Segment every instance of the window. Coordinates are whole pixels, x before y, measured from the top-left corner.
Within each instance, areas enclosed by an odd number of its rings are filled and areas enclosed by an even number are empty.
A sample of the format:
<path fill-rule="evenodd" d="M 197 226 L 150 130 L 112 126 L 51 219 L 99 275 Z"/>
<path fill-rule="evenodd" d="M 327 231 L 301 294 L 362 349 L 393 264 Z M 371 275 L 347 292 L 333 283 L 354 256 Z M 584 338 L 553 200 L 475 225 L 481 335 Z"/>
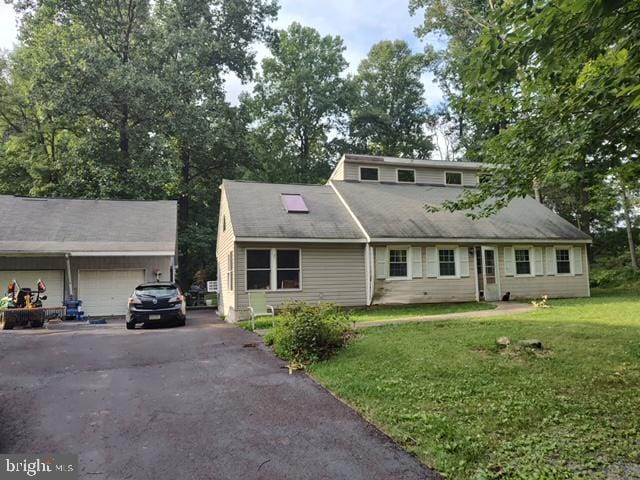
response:
<path fill-rule="evenodd" d="M 415 183 L 415 170 L 407 169 L 398 169 L 397 172 L 397 182 L 400 183 Z"/>
<path fill-rule="evenodd" d="M 407 278 L 408 276 L 407 249 L 389 249 L 389 277 L 394 278 Z"/>
<path fill-rule="evenodd" d="M 571 274 L 571 269 L 570 254 L 569 249 L 556 249 L 556 254 L 557 274 Z"/>
<path fill-rule="evenodd" d="M 276 290 L 297 289 L 301 289 L 301 251 L 298 249 L 287 250 L 283 249 L 248 249 L 246 252 L 247 257 L 246 276 L 247 280 L 246 285 L 247 290 Z"/>
<path fill-rule="evenodd" d="M 445 172 L 445 184 L 450 185 L 462 185 L 462 173 L 458 172 Z"/>
<path fill-rule="evenodd" d="M 516 275 L 531 275 L 530 252 L 528 249 L 514 249 L 515 261 Z"/>
<path fill-rule="evenodd" d="M 302 195 L 298 194 L 281 194 L 282 201 L 284 206 L 288 213 L 309 213 L 309 210 Z"/>
<path fill-rule="evenodd" d="M 233 289 L 233 269 L 234 265 L 233 258 L 233 252 L 228 253 L 228 257 L 227 276 L 228 288 L 231 292 Z"/>
<path fill-rule="evenodd" d="M 300 250 L 277 250 L 277 289 L 300 289 Z"/>
<path fill-rule="evenodd" d="M 226 231 L 226 216 L 223 216 L 222 223 L 223 224 L 222 227 L 223 232 Z"/>
<path fill-rule="evenodd" d="M 378 181 L 379 177 L 379 172 L 377 167 L 360 167 L 360 180 L 365 181 Z"/>
<path fill-rule="evenodd" d="M 451 249 L 439 249 L 439 276 L 445 277 L 448 276 L 456 276 L 456 271 L 455 250 Z"/>
<path fill-rule="evenodd" d="M 268 248 L 263 250 L 247 250 L 247 272 L 246 276 L 247 280 L 246 284 L 247 290 L 267 290 L 271 288 L 271 252 Z"/>

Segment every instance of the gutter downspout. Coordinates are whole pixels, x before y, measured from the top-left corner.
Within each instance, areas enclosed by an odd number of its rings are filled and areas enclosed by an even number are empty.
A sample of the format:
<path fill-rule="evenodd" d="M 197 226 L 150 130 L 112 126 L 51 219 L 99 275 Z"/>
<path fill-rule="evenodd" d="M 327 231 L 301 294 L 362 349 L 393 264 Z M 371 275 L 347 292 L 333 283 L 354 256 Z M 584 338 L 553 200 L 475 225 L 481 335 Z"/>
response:
<path fill-rule="evenodd" d="M 68 280 L 69 294 L 70 298 L 73 298 L 73 286 L 71 270 L 70 259 L 70 254 L 66 252 L 65 256 L 66 260 L 67 272 Z"/>

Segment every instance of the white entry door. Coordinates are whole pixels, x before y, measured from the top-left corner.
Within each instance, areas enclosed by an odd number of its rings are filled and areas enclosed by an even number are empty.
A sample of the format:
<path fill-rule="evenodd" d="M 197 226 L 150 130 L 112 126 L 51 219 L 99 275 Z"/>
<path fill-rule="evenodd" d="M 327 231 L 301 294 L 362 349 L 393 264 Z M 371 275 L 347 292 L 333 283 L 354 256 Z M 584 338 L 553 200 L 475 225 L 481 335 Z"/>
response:
<path fill-rule="evenodd" d="M 144 283 L 146 272 L 142 269 L 124 269 L 120 270 L 80 270 L 78 282 L 78 299 L 82 300 L 85 313 L 89 316 L 104 316 L 125 315 L 127 310 L 127 303 L 128 299 L 137 285 Z"/>
<path fill-rule="evenodd" d="M 0 271 L 0 296 L 6 295 L 8 284 L 15 279 L 22 288 L 30 288 L 35 291 L 37 288 L 37 283 L 39 279 L 43 280 L 46 286 L 47 290 L 45 294 L 48 300 L 43 300 L 43 306 L 48 307 L 61 307 L 64 299 L 64 270 L 21 270 L 19 271 Z"/>
<path fill-rule="evenodd" d="M 484 299 L 487 301 L 496 301 L 500 300 L 500 290 L 497 264 L 498 266 L 497 251 L 494 247 L 487 247 L 483 246 L 482 249 L 484 286 Z"/>

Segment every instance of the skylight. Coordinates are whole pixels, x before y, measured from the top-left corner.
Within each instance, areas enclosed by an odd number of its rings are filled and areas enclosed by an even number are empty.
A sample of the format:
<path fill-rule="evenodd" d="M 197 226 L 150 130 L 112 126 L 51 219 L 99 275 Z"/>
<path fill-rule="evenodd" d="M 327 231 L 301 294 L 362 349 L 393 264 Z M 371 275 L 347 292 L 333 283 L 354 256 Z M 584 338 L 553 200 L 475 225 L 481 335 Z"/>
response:
<path fill-rule="evenodd" d="M 288 213 L 308 213 L 309 210 L 301 194 L 282 194 L 281 195 L 284 206 Z"/>

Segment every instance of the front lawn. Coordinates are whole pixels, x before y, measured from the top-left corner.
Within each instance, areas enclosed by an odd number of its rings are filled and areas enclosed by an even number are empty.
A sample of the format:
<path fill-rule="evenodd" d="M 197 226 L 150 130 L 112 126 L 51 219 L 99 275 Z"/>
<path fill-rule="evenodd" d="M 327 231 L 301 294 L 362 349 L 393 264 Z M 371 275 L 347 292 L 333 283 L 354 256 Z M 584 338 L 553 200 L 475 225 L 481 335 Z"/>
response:
<path fill-rule="evenodd" d="M 312 375 L 425 462 L 452 478 L 471 479 L 494 478 L 550 479 L 561 478 L 604 478 L 621 479 L 640 478 L 640 297 L 627 295 L 556 301 L 550 301 L 552 308 L 510 317 L 383 326 L 364 330 L 357 340 L 335 358 L 311 367 Z M 537 338 L 547 347 L 540 353 L 528 349 L 510 348 L 506 352 L 496 347 L 496 338 L 508 335 L 512 341 Z"/>
<path fill-rule="evenodd" d="M 359 309 L 352 309 L 350 313 L 352 321 L 357 322 L 378 321 L 427 316 L 443 314 L 495 309 L 497 305 L 488 303 L 470 302 L 466 303 L 423 304 L 405 305 L 383 306 L 375 306 Z M 256 320 L 256 329 L 267 329 L 272 327 L 272 322 L 270 317 L 261 317 Z M 240 322 L 240 327 L 250 330 L 251 326 L 250 321 Z"/>
<path fill-rule="evenodd" d="M 495 309 L 497 305 L 483 302 L 469 302 L 467 303 L 420 304 L 414 305 L 374 306 L 364 309 L 355 309 L 351 311 L 351 317 L 353 321 L 358 322 L 378 321 L 405 318 L 418 317 L 474 311 Z"/>

